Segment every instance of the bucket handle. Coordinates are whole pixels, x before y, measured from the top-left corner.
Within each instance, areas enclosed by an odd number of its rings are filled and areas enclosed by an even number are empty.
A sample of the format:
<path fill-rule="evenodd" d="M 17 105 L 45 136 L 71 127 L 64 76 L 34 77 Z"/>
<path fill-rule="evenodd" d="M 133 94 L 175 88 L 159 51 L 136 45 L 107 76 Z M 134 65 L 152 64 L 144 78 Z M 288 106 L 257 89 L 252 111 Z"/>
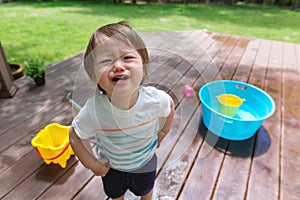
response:
<path fill-rule="evenodd" d="M 48 160 L 53 160 L 61 156 L 68 148 L 70 144 L 71 143 L 67 143 L 66 147 L 63 149 L 63 151 L 56 156 L 52 158 L 43 158 L 41 155 L 40 150 L 39 152 L 38 147 L 35 148 L 37 153 L 39 156 L 40 157 L 43 159 Z"/>
<path fill-rule="evenodd" d="M 247 86 L 246 85 L 236 84 L 236 88 L 244 90 L 247 90 Z"/>
<path fill-rule="evenodd" d="M 230 124 L 234 123 L 234 120 L 230 119 L 228 119 L 224 117 L 219 116 L 219 119 L 224 122 Z"/>

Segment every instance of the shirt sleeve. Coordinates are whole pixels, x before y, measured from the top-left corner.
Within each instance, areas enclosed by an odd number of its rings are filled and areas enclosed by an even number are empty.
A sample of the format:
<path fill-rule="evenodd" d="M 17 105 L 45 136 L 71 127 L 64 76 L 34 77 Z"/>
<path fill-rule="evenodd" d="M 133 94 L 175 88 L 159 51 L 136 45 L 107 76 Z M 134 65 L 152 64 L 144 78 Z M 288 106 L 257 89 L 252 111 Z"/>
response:
<path fill-rule="evenodd" d="M 82 139 L 87 139 L 95 135 L 95 129 L 93 125 L 92 120 L 91 114 L 89 111 L 89 107 L 87 102 L 81 109 L 77 116 L 73 119 L 72 123 L 72 127 L 73 127 L 77 135 Z"/>
<path fill-rule="evenodd" d="M 165 92 L 161 90 L 157 90 L 157 93 L 159 97 L 160 101 L 160 117 L 165 117 L 169 116 L 169 115 L 171 111 L 171 104 L 170 99 L 171 97 Z"/>

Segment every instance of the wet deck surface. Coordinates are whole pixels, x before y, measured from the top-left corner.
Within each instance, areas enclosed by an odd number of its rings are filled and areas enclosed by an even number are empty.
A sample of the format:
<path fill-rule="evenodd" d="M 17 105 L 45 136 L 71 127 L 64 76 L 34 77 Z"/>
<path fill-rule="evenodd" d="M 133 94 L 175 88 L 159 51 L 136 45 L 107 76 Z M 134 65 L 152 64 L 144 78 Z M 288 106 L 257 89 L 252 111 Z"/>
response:
<path fill-rule="evenodd" d="M 176 113 L 172 129 L 158 150 L 159 165 L 154 194 L 154 199 L 244 199 L 298 199 L 300 195 L 300 103 L 299 99 L 300 85 L 300 45 L 280 42 L 198 31 L 186 31 L 174 33 L 146 33 L 142 35 L 149 49 L 152 63 L 148 69 L 150 83 L 166 91 L 173 97 L 176 104 Z M 38 156 L 30 143 L 36 132 L 48 124 L 54 122 L 69 126 L 75 112 L 64 99 L 69 91 L 73 91 L 73 99 L 81 105 L 95 89 L 90 84 L 82 69 L 82 53 L 71 58 L 47 67 L 46 85 L 38 88 L 34 84 L 29 78 L 24 77 L 14 82 L 20 87 L 13 99 L 0 99 L 1 112 L 0 133 L 0 199 L 105 199 L 101 180 L 83 167 L 74 156 L 69 159 L 65 170 L 54 164 L 46 165 Z M 242 141 L 231 141 L 213 136 L 202 123 L 201 103 L 197 95 L 191 98 L 183 97 L 182 88 L 185 84 L 192 85 L 196 92 L 206 83 L 221 79 L 230 79 L 249 83 L 266 91 L 275 100 L 276 110 L 272 117 L 266 120 L 263 125 L 253 137 Z M 128 199 L 136 199 L 129 192 Z"/>

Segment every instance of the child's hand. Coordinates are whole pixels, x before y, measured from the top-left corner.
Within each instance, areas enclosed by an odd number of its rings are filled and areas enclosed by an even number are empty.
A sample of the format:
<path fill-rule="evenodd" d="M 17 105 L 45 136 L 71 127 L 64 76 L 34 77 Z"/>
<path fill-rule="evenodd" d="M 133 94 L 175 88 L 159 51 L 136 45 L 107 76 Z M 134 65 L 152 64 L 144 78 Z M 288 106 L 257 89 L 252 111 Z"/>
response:
<path fill-rule="evenodd" d="M 105 164 L 107 164 L 109 160 L 106 158 L 102 159 L 100 160 L 102 161 L 100 161 L 96 159 L 95 158 L 95 162 L 92 168 L 91 169 L 92 172 L 97 176 L 105 177 L 108 172 L 110 168 Z"/>
<path fill-rule="evenodd" d="M 158 143 L 157 148 L 159 148 L 162 141 L 167 134 L 168 133 L 163 132 L 165 131 L 160 131 L 158 134 Z"/>

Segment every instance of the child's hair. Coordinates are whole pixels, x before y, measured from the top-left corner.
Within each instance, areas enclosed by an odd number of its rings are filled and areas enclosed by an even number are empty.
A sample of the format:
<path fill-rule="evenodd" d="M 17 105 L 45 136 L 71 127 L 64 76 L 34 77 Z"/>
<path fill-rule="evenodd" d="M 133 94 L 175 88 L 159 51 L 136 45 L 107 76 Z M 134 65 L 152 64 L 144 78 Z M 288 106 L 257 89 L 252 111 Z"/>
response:
<path fill-rule="evenodd" d="M 142 59 L 143 65 L 144 74 L 143 81 L 147 78 L 147 74 L 146 67 L 149 62 L 149 57 L 147 49 L 141 37 L 132 28 L 126 21 L 121 21 L 119 22 L 106 25 L 96 30 L 91 37 L 85 52 L 84 57 L 84 67 L 89 76 L 92 81 L 96 83 L 98 82 L 97 77 L 94 72 L 94 63 L 97 55 L 94 54 L 95 50 L 98 46 L 102 45 L 107 38 L 112 38 L 116 40 L 120 41 L 127 45 L 132 47 L 138 52 Z M 105 91 L 98 85 L 99 90 L 105 93 Z"/>

